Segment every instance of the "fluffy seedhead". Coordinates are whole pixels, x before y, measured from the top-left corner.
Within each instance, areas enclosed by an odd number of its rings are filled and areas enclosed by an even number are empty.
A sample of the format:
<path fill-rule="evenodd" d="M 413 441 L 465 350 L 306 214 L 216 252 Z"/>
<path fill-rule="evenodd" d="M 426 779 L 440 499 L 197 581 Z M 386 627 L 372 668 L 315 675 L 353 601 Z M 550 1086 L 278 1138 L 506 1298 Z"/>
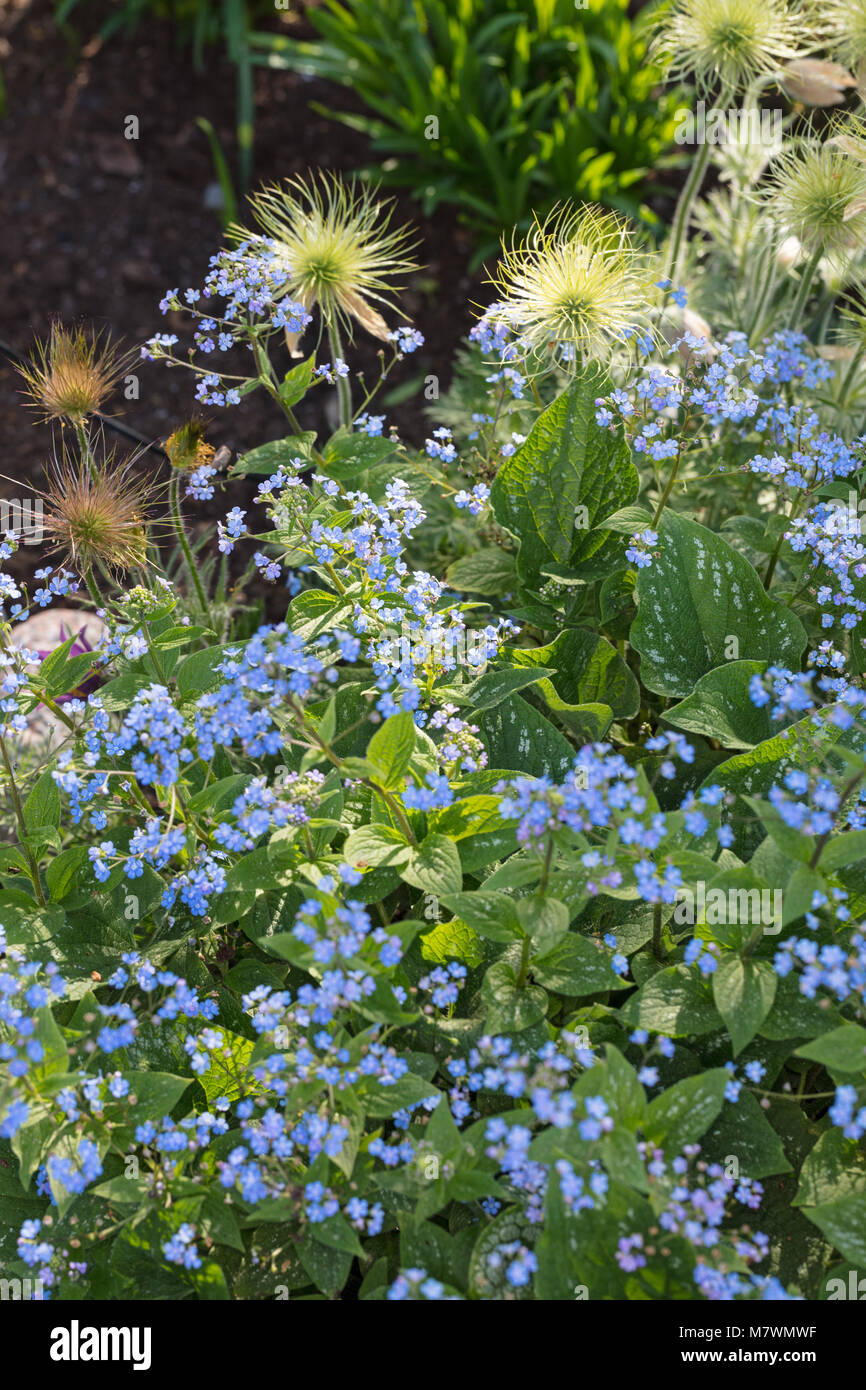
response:
<path fill-rule="evenodd" d="M 565 359 L 575 365 L 587 360 L 604 361 L 617 346 L 650 329 L 654 257 L 636 246 L 625 222 L 615 214 L 595 207 L 557 209 L 545 222 L 537 221 L 525 238 L 503 245 L 501 260 L 490 282 L 495 286 L 499 300 L 488 315 L 506 322 L 519 336 L 530 353 L 565 347 Z"/>
<path fill-rule="evenodd" d="M 70 455 L 65 449 L 53 458 L 47 469 L 47 485 L 41 493 L 43 501 L 43 522 L 46 539 L 63 553 L 63 564 L 86 576 L 96 568 L 119 574 L 147 564 L 147 511 L 155 499 L 156 487 L 149 478 L 135 473 L 136 455 L 120 461 L 110 453 L 97 462 Z"/>
<path fill-rule="evenodd" d="M 862 0 L 819 0 L 817 7 L 817 16 L 828 47 L 836 58 L 847 67 L 852 69 L 862 78 L 866 73 L 866 6 Z"/>
<path fill-rule="evenodd" d="M 796 7 L 784 0 L 675 0 L 660 12 L 651 49 L 652 56 L 665 64 L 671 79 L 693 75 L 701 92 L 708 92 L 720 87 L 731 93 L 745 90 L 754 80 L 774 75 L 788 62 L 804 55 L 815 42 L 815 36 Z"/>
<path fill-rule="evenodd" d="M 375 305 L 397 310 L 392 296 L 401 286 L 393 282 L 418 268 L 408 254 L 412 247 L 408 227 L 390 227 L 393 209 L 389 201 L 382 202 L 375 191 L 351 181 L 346 182 L 335 174 L 322 173 L 308 180 L 295 178 L 263 190 L 251 199 L 254 216 L 260 232 L 273 241 L 277 253 L 291 276 L 285 292 L 309 311 L 318 304 L 325 322 L 350 334 L 355 322 L 380 340 L 387 340 L 388 326 Z M 250 232 L 237 232 L 238 239 L 249 239 Z"/>
<path fill-rule="evenodd" d="M 838 127 L 839 137 L 826 140 L 806 140 L 790 146 L 775 160 L 766 198 L 774 216 L 787 235 L 796 236 L 806 251 L 849 258 L 866 245 L 866 141 L 863 145 L 864 158 L 858 158 L 855 149 L 856 134 L 851 134 L 850 121 Z"/>
<path fill-rule="evenodd" d="M 45 420 L 61 419 L 77 426 L 101 408 L 132 363 L 133 353 L 121 351 L 106 334 L 94 334 L 83 328 L 68 329 L 59 324 L 53 326 L 47 341 L 37 341 L 31 359 L 18 369 L 26 382 L 25 394 L 30 405 L 41 411 Z"/>

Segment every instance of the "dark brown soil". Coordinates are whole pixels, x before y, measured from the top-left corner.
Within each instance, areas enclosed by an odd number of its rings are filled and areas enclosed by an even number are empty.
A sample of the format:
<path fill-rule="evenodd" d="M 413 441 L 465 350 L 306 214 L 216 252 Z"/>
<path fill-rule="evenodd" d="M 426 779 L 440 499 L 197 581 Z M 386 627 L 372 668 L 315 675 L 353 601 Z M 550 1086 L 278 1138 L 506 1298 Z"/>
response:
<path fill-rule="evenodd" d="M 211 120 L 233 165 L 235 72 L 217 47 L 207 52 L 205 72 L 195 73 L 189 52 L 179 48 L 169 25 L 147 19 L 133 36 L 98 37 L 110 3 L 88 3 L 76 7 L 64 32 L 57 30 L 48 0 L 0 0 L 0 67 L 6 87 L 6 115 L 0 122 L 0 275 L 0 341 L 26 353 L 34 337 L 44 337 L 53 319 L 91 322 L 133 345 L 167 327 L 156 306 L 167 287 L 199 285 L 223 234 L 218 216 L 205 200 L 216 183 L 209 148 L 195 118 Z M 392 382 L 419 377 L 418 394 L 387 412 L 409 442 L 420 442 L 426 433 L 420 377 L 433 372 L 447 385 L 454 348 L 473 322 L 469 301 L 483 296 L 479 277 L 467 274 L 471 243 L 448 209 L 426 221 L 409 198 L 401 198 L 398 217 L 418 226 L 424 272 L 416 276 L 402 299 L 407 315 L 425 334 L 425 349 L 400 365 Z M 294 74 L 259 69 L 256 74 L 257 121 L 254 183 L 269 182 L 316 167 L 350 171 L 367 158 L 365 139 L 310 110 L 310 102 L 334 99 L 330 87 Z M 21 406 L 19 377 L 0 354 L 0 471 L 21 483 L 0 482 L 0 496 L 26 496 L 26 484 L 40 481 L 51 433 Z M 151 440 L 164 439 L 178 423 L 196 413 L 190 374 L 143 362 L 138 401 L 120 401 L 123 420 Z M 280 413 L 258 393 L 240 408 L 210 412 L 209 440 L 242 451 L 284 433 Z M 245 500 L 254 485 L 238 482 L 211 504 L 194 504 L 201 520 Z M 377 345 L 367 338 L 352 350 L 352 364 L 375 373 Z M 324 433 L 324 392 L 317 392 L 301 422 Z M 139 119 L 139 140 L 124 139 L 125 117 Z M 34 546 L 14 558 L 29 565 L 40 554 Z"/>

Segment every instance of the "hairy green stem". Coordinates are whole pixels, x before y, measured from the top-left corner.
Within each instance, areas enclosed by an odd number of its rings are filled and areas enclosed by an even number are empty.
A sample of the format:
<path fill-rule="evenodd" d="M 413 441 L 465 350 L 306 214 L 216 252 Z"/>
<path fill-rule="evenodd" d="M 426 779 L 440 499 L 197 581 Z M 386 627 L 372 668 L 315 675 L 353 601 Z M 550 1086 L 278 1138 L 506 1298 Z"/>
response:
<path fill-rule="evenodd" d="M 711 150 L 710 142 L 706 139 L 699 146 L 677 204 L 672 224 L 671 236 L 668 248 L 666 272 L 675 284 L 683 258 L 694 205 L 700 192 L 709 162 Z M 725 108 L 734 92 L 730 84 L 723 84 L 717 96 L 717 109 Z"/>
<path fill-rule="evenodd" d="M 683 440 L 681 436 L 669 479 L 657 506 L 650 529 L 655 529 L 661 518 L 665 506 L 672 491 L 677 478 L 683 450 Z M 683 426 L 684 432 L 688 425 L 688 415 Z"/>
<path fill-rule="evenodd" d="M 344 427 L 350 428 L 352 421 L 352 410 L 351 387 L 347 377 L 336 376 L 337 393 L 340 409 L 341 422 Z M 337 359 L 344 360 L 342 343 L 337 322 L 334 318 L 328 324 L 328 335 L 332 359 L 332 366 L 336 370 Z"/>
<path fill-rule="evenodd" d="M 277 379 L 267 351 L 262 348 L 255 336 L 252 340 L 253 351 L 259 375 L 258 380 L 283 412 L 294 434 L 301 437 L 304 432 L 292 408 L 285 403 L 281 396 Z M 311 458 L 321 466 L 324 462 L 321 452 L 314 447 L 310 449 Z"/>
<path fill-rule="evenodd" d="M 0 754 L 8 778 L 11 798 L 19 832 L 19 837 L 38 904 L 44 907 L 46 903 L 39 876 L 38 863 L 31 848 L 26 842 L 28 831 L 24 811 L 7 748 L 5 736 L 0 735 Z"/>
<path fill-rule="evenodd" d="M 841 415 L 846 409 L 850 398 L 853 392 L 866 347 L 866 342 L 858 347 L 844 375 L 837 404 L 837 409 Z"/>
<path fill-rule="evenodd" d="M 662 946 L 662 907 L 660 902 L 653 905 L 652 948 L 653 954 L 658 961 L 662 961 L 664 957 Z"/>
<path fill-rule="evenodd" d="M 552 862 L 554 846 L 553 838 L 551 834 L 548 839 L 542 873 L 539 885 L 539 892 L 541 896 L 546 896 Z"/>
<path fill-rule="evenodd" d="M 709 161 L 710 147 L 707 141 L 700 145 L 680 195 L 673 219 L 667 262 L 667 274 L 675 285 L 682 261 L 693 208 L 702 184 Z"/>
<path fill-rule="evenodd" d="M 86 464 L 93 482 L 97 482 L 97 471 L 90 444 L 90 440 L 85 423 L 83 418 L 75 422 L 75 431 L 81 455 L 82 461 Z"/>
<path fill-rule="evenodd" d="M 764 311 L 768 301 L 771 297 L 777 282 L 777 268 L 774 254 L 769 260 L 769 266 L 765 269 L 762 279 L 762 286 L 757 299 L 748 336 L 750 342 L 760 338 L 760 330 L 763 321 Z"/>
<path fill-rule="evenodd" d="M 201 612 L 210 624 L 210 614 L 208 602 L 202 585 L 186 533 L 181 510 L 179 488 L 179 475 L 176 469 L 172 474 L 169 490 L 170 508 L 174 530 L 184 558 L 186 569 L 195 589 Z"/>
<path fill-rule="evenodd" d="M 763 936 L 765 928 L 763 924 L 759 924 L 752 932 L 743 949 L 743 959 L 748 959 L 753 953 Z"/>
<path fill-rule="evenodd" d="M 84 580 L 89 594 L 97 609 L 101 609 L 104 605 L 104 601 L 97 584 L 91 567 L 84 573 Z"/>
<path fill-rule="evenodd" d="M 813 282 L 821 257 L 820 249 L 815 251 L 802 272 L 797 294 L 792 307 L 787 327 L 792 331 L 797 329 L 803 316 Z"/>
<path fill-rule="evenodd" d="M 382 797 L 397 821 L 405 837 L 412 845 L 417 847 L 418 841 L 406 814 L 391 793 L 381 787 L 372 779 L 364 778 L 362 782 Z"/>

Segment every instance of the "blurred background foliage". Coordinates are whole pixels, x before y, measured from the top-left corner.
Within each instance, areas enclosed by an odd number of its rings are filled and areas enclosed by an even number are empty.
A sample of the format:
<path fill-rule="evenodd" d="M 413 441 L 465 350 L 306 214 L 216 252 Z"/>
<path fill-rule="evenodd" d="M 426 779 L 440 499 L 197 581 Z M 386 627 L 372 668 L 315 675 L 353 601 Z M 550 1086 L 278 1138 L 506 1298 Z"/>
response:
<path fill-rule="evenodd" d="M 646 21 L 655 6 L 646 7 L 632 20 L 626 0 L 479 0 L 321 0 L 313 5 L 262 0 L 119 0 L 103 25 L 103 35 L 133 30 L 149 14 L 170 18 L 197 69 L 205 63 L 208 44 L 224 44 L 237 72 L 237 175 L 240 194 L 250 186 L 254 157 L 254 67 L 287 68 L 334 83 L 334 101 L 315 108 L 369 137 L 371 157 L 362 175 L 411 192 L 429 213 L 442 203 L 453 204 L 475 235 L 476 263 L 489 253 L 504 232 L 527 227 L 533 213 L 544 214 L 562 200 L 603 203 L 651 226 L 658 220 L 650 204 L 666 193 L 665 174 L 683 157 L 673 144 L 676 111 L 685 101 L 683 92 L 663 87 L 660 71 L 647 60 Z M 56 0 L 56 21 L 68 23 L 81 0 Z M 214 152 L 221 184 L 227 178 Z"/>

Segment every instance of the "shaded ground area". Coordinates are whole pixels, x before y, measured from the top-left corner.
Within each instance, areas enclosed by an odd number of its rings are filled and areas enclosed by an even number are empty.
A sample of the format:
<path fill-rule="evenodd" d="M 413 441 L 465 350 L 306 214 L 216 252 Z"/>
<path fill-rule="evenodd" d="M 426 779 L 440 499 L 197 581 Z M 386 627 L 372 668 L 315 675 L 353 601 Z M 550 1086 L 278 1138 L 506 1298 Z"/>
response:
<path fill-rule="evenodd" d="M 206 138 L 195 122 L 199 115 L 211 120 L 228 155 L 234 156 L 234 71 L 216 47 L 207 53 L 205 72 L 196 73 L 168 24 L 147 20 L 133 37 L 98 38 L 109 3 L 76 6 L 70 27 L 59 33 L 48 0 L 0 0 L 0 66 L 6 90 L 6 115 L 0 122 L 0 275 L 0 339 L 21 352 L 48 331 L 52 318 L 90 321 L 133 345 L 167 327 L 156 306 L 167 287 L 199 285 L 222 235 L 219 217 L 211 206 L 215 176 Z M 424 220 L 411 200 L 399 199 L 398 219 L 414 221 L 421 236 L 420 258 L 426 266 L 402 296 L 406 313 L 425 335 L 426 348 L 400 366 L 394 384 L 417 377 L 417 392 L 387 412 L 409 442 L 423 441 L 427 426 L 422 414 L 424 374 L 435 373 L 446 386 L 454 347 L 472 324 L 469 300 L 485 299 L 480 277 L 466 273 L 471 244 L 448 210 Z M 365 139 L 310 110 L 310 102 L 334 97 L 329 86 L 291 73 L 259 70 L 256 76 L 257 120 L 254 182 L 272 181 L 315 167 L 350 170 L 366 158 Z M 0 481 L 0 497 L 26 496 L 26 482 L 39 482 L 51 435 L 20 404 L 18 375 L 0 356 L 0 472 L 17 482 Z M 150 439 L 160 439 L 195 412 L 191 374 L 142 363 L 139 400 L 120 403 L 123 420 Z M 237 409 L 209 412 L 211 443 L 242 451 L 283 433 L 280 413 L 259 394 Z M 243 500 L 255 487 L 238 482 L 212 504 L 194 504 L 201 520 Z M 304 426 L 325 431 L 323 390 L 301 415 Z M 353 364 L 374 373 L 376 345 L 368 338 L 352 351 Z M 125 118 L 138 116 L 139 140 L 124 139 Z M 31 568 L 40 551 L 32 546 L 15 557 Z"/>

